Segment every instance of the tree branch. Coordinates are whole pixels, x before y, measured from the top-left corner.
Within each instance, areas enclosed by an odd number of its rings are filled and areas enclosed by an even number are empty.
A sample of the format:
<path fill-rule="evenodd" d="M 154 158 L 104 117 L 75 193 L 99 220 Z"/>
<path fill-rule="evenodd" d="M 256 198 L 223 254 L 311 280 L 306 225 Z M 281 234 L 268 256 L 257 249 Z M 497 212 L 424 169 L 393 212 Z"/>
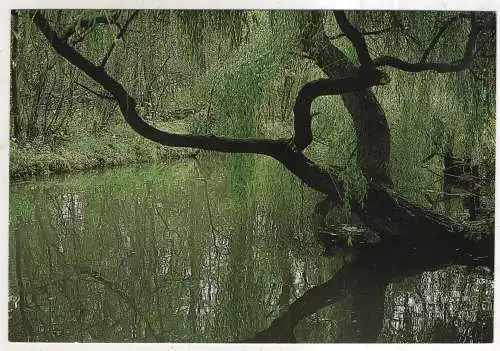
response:
<path fill-rule="evenodd" d="M 427 61 L 428 56 L 430 53 L 435 47 L 442 35 L 448 28 L 452 24 L 462 16 L 458 15 L 457 15 L 453 17 L 444 22 L 438 31 L 425 51 L 422 56 L 419 62 L 419 63 L 423 63 Z"/>
<path fill-rule="evenodd" d="M 389 66 L 408 72 L 420 72 L 430 70 L 441 73 L 456 72 L 467 69 L 472 64 L 474 48 L 480 29 L 480 27 L 474 15 L 471 15 L 471 26 L 468 39 L 463 57 L 458 61 L 450 63 L 439 62 L 435 63 L 426 63 L 422 62 L 418 63 L 412 63 L 390 56 L 385 56 L 375 59 L 374 63 L 376 67 Z"/>
<path fill-rule="evenodd" d="M 391 184 L 389 168 L 390 150 L 390 132 L 385 113 L 371 90 L 367 89 L 360 91 L 341 95 L 344 104 L 352 118 L 356 139 L 357 162 L 367 180 Z M 303 51 L 308 54 L 319 68 L 331 79 L 335 79 L 355 76 L 357 74 L 365 74 L 370 72 L 361 72 L 343 52 L 333 45 L 330 40 L 325 34 L 320 14 L 316 12 L 306 12 L 305 16 L 309 17 L 311 24 L 303 31 L 301 41 Z"/>
<path fill-rule="evenodd" d="M 77 81 L 75 83 L 87 91 L 97 96 L 98 97 L 116 102 L 116 100 L 114 97 L 99 93 L 89 88 L 83 84 L 82 84 Z"/>
<path fill-rule="evenodd" d="M 328 195 L 334 203 L 341 199 L 338 190 L 330 174 L 292 147 L 291 142 L 285 139 L 272 140 L 266 139 L 237 139 L 212 136 L 175 134 L 162 131 L 146 123 L 138 114 L 135 101 L 128 93 L 123 86 L 107 74 L 103 67 L 99 67 L 93 64 L 67 43 L 60 39 L 42 14 L 38 11 L 32 11 L 29 16 L 49 42 L 56 52 L 82 71 L 93 80 L 98 83 L 117 100 L 122 114 L 127 122 L 135 132 L 148 139 L 163 145 L 179 147 L 189 147 L 229 153 L 251 153 L 268 155 L 280 161 L 284 166 L 312 188 Z"/>
<path fill-rule="evenodd" d="M 335 17 L 338 24 L 340 28 L 347 37 L 351 42 L 355 48 L 358 58 L 359 62 L 362 67 L 372 68 L 374 66 L 371 58 L 369 54 L 368 48 L 366 42 L 362 33 L 348 21 L 347 17 L 344 11 L 335 11 Z"/>
<path fill-rule="evenodd" d="M 389 83 L 389 77 L 382 71 L 376 70 L 374 71 L 363 71 L 363 73 L 353 77 L 338 79 L 322 79 L 310 82 L 303 86 L 299 92 L 294 107 L 294 143 L 299 151 L 304 150 L 312 141 L 312 133 L 311 126 L 312 116 L 310 112 L 312 101 L 319 96 L 332 95 L 338 95 L 357 91 L 361 91 L 375 85 L 384 85 Z"/>

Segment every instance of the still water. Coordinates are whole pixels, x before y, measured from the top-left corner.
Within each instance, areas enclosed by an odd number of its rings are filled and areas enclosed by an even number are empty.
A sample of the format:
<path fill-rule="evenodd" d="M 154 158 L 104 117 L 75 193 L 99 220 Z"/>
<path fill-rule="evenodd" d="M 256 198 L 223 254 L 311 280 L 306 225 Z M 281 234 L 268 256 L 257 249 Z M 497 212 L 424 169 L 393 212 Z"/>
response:
<path fill-rule="evenodd" d="M 302 185 L 274 162 L 261 157 L 244 156 L 209 157 L 164 165 L 128 168 L 80 174 L 12 185 L 10 189 L 9 262 L 9 341 L 123 342 L 490 342 L 493 334 L 493 275 L 482 267 L 438 266 L 408 274 L 386 274 L 385 264 L 378 261 L 384 254 L 366 264 L 372 254 L 358 254 L 339 252 L 332 257 L 323 257 L 314 233 L 313 207 L 320 196 Z"/>

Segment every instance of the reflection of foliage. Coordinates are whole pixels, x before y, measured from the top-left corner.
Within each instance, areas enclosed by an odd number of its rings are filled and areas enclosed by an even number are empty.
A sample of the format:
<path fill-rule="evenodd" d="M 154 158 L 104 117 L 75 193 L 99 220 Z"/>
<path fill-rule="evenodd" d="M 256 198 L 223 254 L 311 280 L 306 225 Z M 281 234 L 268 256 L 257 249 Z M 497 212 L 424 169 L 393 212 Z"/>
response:
<path fill-rule="evenodd" d="M 243 339 L 264 328 L 307 290 L 328 280 L 342 265 L 342 257 L 318 258 L 319 248 L 309 240 L 314 237 L 301 205 L 300 184 L 294 183 L 291 175 L 270 177 L 283 171 L 274 162 L 254 161 L 255 173 L 263 174 L 270 184 L 254 185 L 241 198 L 230 192 L 227 182 L 227 160 L 223 158 L 200 159 L 200 166 L 208 183 L 199 179 L 189 180 L 188 174 L 197 174 L 195 163 L 182 163 L 144 170 L 136 168 L 71 177 L 66 180 L 13 186 L 11 211 L 23 217 L 11 217 L 12 229 L 24 224 L 23 230 L 32 234 L 24 237 L 24 264 L 23 280 L 28 288 L 28 317 L 35 327 L 34 340 L 71 341 L 228 341 L 237 338 Z M 397 293 L 425 294 L 425 286 L 436 285 L 430 296 L 451 296 L 458 291 L 463 293 L 460 301 L 447 299 L 463 311 L 458 314 L 459 325 L 478 325 L 470 335 L 471 340 L 485 340 L 478 327 L 484 322 L 487 328 L 491 307 L 490 283 L 478 273 L 468 274 L 458 269 L 392 284 L 386 293 L 388 315 L 398 303 Z M 295 334 L 299 341 L 335 341 L 350 327 L 351 299 L 347 298 L 318 312 L 298 325 Z M 60 213 L 67 199 L 56 194 L 80 194 L 83 216 L 73 218 L 73 224 L 59 225 Z M 25 340 L 18 332 L 19 312 L 15 307 L 11 309 L 10 339 Z M 205 199 L 201 194 L 207 188 L 216 232 L 211 233 Z M 11 296 L 18 296 L 12 251 L 10 247 Z M 317 195 L 306 189 L 303 197 L 305 212 L 317 201 Z M 246 215 L 227 216 L 229 212 L 246 208 Z M 81 275 L 74 269 L 75 265 L 88 268 Z M 214 247 L 212 233 L 217 243 L 218 253 Z M 468 300 L 471 304 L 466 310 L 462 307 Z M 441 277 L 451 280 L 441 284 Z"/>
<path fill-rule="evenodd" d="M 331 275 L 331 263 L 339 264 L 339 257 L 327 261 L 311 256 L 315 249 L 308 217 L 317 194 L 307 189 L 280 166 L 253 156 L 232 156 L 230 161 L 214 159 L 213 184 L 192 177 L 196 168 L 190 162 L 154 171 L 127 170 L 115 181 L 103 176 L 86 181 L 78 177 L 67 183 L 34 186 L 34 194 L 21 187 L 13 200 L 11 222 L 14 227 L 26 221 L 23 230 L 34 234 L 26 238 L 22 254 L 15 253 L 24 270 L 10 258 L 12 277 L 12 295 L 19 294 L 25 280 L 29 285 L 29 318 L 34 322 L 37 340 L 122 341 L 208 341 L 242 337 L 266 325 L 266 318 L 286 309 L 292 298 Z M 139 108 L 147 119 L 154 119 L 159 110 L 196 114 L 188 124 L 193 131 L 245 138 L 263 135 L 290 136 L 292 98 L 303 82 L 322 74 L 299 56 L 298 30 L 307 25 L 299 12 L 181 12 L 163 13 L 155 11 L 140 14 L 106 68 L 140 100 Z M 489 84 L 494 77 L 490 68 L 481 81 L 466 72 L 450 75 L 392 73 L 392 85 L 375 90 L 387 113 L 392 133 L 392 173 L 396 188 L 415 202 L 425 202 L 421 189 L 440 190 L 434 174 L 442 170 L 436 160 L 428 166 L 432 173 L 421 167 L 421 159 L 450 145 L 455 153 L 478 162 L 494 142 L 494 102 Z M 349 218 L 351 199 L 362 203 L 367 191 L 366 182 L 355 162 L 355 138 L 353 126 L 338 96 L 314 100 L 313 143 L 305 152 L 339 179 L 338 189 L 344 194 L 337 218 Z M 384 36 L 369 38 L 370 49 L 417 59 L 422 47 L 448 18 L 457 14 L 359 13 L 351 15 L 364 31 L 388 22 L 399 30 L 384 30 Z M 37 39 L 30 22 L 24 22 L 19 34 L 24 40 L 21 58 L 41 55 L 40 66 L 25 64 L 19 78 L 21 96 L 27 98 L 30 79 L 46 76 L 61 102 L 69 97 L 58 91 L 72 85 L 75 77 L 65 61 L 54 60 Z M 90 90 L 79 91 L 77 107 L 70 105 L 66 114 L 79 117 L 72 123 L 85 122 L 85 129 L 97 133 L 111 125 L 114 103 L 88 103 Z M 427 56 L 444 61 L 463 50 L 454 44 L 467 36 L 467 25 L 458 20 Z M 101 52 L 111 44 L 116 27 L 111 32 L 90 30 L 88 42 L 79 43 L 79 49 L 93 62 L 99 61 Z M 340 311 L 321 318 L 312 318 L 304 329 L 313 329 L 312 335 L 325 336 L 320 325 L 344 316 Z M 100 275 L 85 279 L 67 269 L 76 265 L 97 267 Z M 49 11 L 48 18 L 58 24 L 72 21 L 75 12 Z M 407 339 L 415 337 L 413 316 L 402 314 Z M 168 38 L 182 33 L 190 38 L 188 50 Z M 354 59 L 353 49 L 344 38 L 331 36 Z M 49 204 L 49 194 L 81 194 L 83 199 L 53 196 L 55 203 Z M 63 73 L 65 84 L 55 87 L 55 70 Z M 148 29 L 153 39 L 149 46 L 144 44 L 144 28 Z M 192 106 L 208 106 L 210 111 L 200 115 Z M 410 296 L 406 293 L 404 303 L 394 298 L 408 312 Z M 331 15 L 324 15 L 328 30 L 334 30 Z M 443 328 L 449 328 L 449 321 L 439 315 Z M 101 117 L 87 122 L 85 118 L 88 113 Z M 217 200 L 209 210 L 208 194 Z M 135 55 L 136 48 L 144 49 L 145 55 Z M 31 122 L 43 124 L 35 114 Z M 87 13 L 109 15 L 105 10 Z M 37 84 L 39 97 L 45 85 Z M 10 315 L 20 317 L 15 307 Z M 121 15 L 124 19 L 131 14 L 125 10 Z M 487 312 L 481 323 L 489 323 Z M 36 99 L 29 106 L 39 108 Z M 171 51 L 180 54 L 171 59 Z M 41 105 L 47 112 L 50 104 Z M 26 336 L 11 334 L 22 340 Z M 135 304 L 144 309 L 140 314 Z"/>
<path fill-rule="evenodd" d="M 254 192 L 247 189 L 239 197 L 227 187 L 227 160 L 222 158 L 209 161 L 201 160 L 200 165 L 207 180 L 189 180 L 188 174 L 197 174 L 195 163 L 183 163 L 151 170 L 127 169 L 118 172 L 96 173 L 36 184 L 13 187 L 12 213 L 23 214 L 22 218 L 12 217 L 12 228 L 22 224 L 33 235 L 25 236 L 23 280 L 29 288 L 30 319 L 36 327 L 34 340 L 71 341 L 195 341 L 228 340 L 229 335 L 245 335 L 255 329 L 252 325 L 258 320 L 262 329 L 266 322 L 262 315 L 271 315 L 279 310 L 279 289 L 273 290 L 271 286 L 279 284 L 282 276 L 269 268 L 283 261 L 283 254 L 292 250 L 289 259 L 299 265 L 292 270 L 308 276 L 308 283 L 294 284 L 290 293 L 293 297 L 328 275 L 328 264 L 308 255 L 304 243 L 316 247 L 309 238 L 315 237 L 301 219 L 301 203 L 296 201 L 293 206 L 287 200 L 289 192 L 300 198 L 287 181 L 281 181 Z M 284 172 L 275 168 L 277 164 L 256 162 L 251 164 L 260 173 Z M 199 195 L 206 189 L 210 198 L 211 212 L 218 231 L 210 232 L 206 198 Z M 260 208 L 257 212 L 248 211 L 246 216 L 228 216 L 228 209 L 250 209 L 257 203 Z M 309 239 L 291 249 L 290 237 Z M 94 268 L 88 274 L 77 274 L 73 266 Z M 79 194 L 76 204 L 60 194 Z M 304 200 L 317 198 L 314 193 L 307 189 Z M 11 284 L 10 295 L 18 295 L 16 284 Z M 20 315 L 14 308 L 10 314 L 15 320 Z M 24 340 L 22 336 L 11 333 L 11 339 Z M 213 246 L 214 234 L 218 250 Z M 18 328 L 18 324 L 12 323 L 10 328 Z M 313 206 L 312 200 L 303 206 Z M 229 264 L 233 265 L 231 272 L 227 270 Z M 9 267 L 16 267 L 12 260 Z M 49 326 L 51 318 L 55 326 Z"/>
<path fill-rule="evenodd" d="M 484 314 L 492 308 L 493 285 L 491 279 L 485 279 L 480 270 L 471 274 L 463 268 L 455 267 L 446 270 L 434 272 L 428 272 L 402 283 L 392 284 L 388 287 L 386 294 L 386 315 L 381 337 L 386 342 L 464 342 L 479 341 L 486 342 L 491 341 L 492 334 L 491 323 Z"/>

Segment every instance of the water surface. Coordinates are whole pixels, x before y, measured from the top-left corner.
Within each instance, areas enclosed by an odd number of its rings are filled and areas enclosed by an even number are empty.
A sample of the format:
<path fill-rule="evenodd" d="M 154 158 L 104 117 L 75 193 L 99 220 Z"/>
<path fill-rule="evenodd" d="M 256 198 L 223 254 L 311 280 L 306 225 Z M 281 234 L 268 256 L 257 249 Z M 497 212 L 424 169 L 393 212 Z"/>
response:
<path fill-rule="evenodd" d="M 302 185 L 272 160 L 250 156 L 208 157 L 159 166 L 135 167 L 67 176 L 14 185 L 10 189 L 9 264 L 9 340 L 14 341 L 116 342 L 223 342 L 248 341 L 321 342 L 491 342 L 493 326 L 493 276 L 487 269 L 458 266 L 438 267 L 395 279 L 371 268 L 374 264 L 360 265 L 352 254 L 340 252 L 332 257 L 323 257 L 314 233 L 313 207 L 320 196 Z M 342 275 L 343 288 L 337 284 L 346 267 L 350 275 Z"/>

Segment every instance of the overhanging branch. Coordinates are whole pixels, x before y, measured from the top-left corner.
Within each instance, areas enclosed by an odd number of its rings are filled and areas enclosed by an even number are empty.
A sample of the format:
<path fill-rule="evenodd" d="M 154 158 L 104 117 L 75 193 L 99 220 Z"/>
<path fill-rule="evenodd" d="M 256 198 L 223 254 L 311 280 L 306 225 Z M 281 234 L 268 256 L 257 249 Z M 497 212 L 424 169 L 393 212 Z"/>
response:
<path fill-rule="evenodd" d="M 30 17 L 49 42 L 56 52 L 82 71 L 93 80 L 99 84 L 117 100 L 122 114 L 127 122 L 135 132 L 148 139 L 163 145 L 179 147 L 188 147 L 230 153 L 251 153 L 268 155 L 279 161 L 288 169 L 309 186 L 327 195 L 335 202 L 339 201 L 340 195 L 331 175 L 292 147 L 291 143 L 285 139 L 274 140 L 266 139 L 238 139 L 199 135 L 186 135 L 170 133 L 160 130 L 146 123 L 139 115 L 136 109 L 136 102 L 128 93 L 121 84 L 108 75 L 104 68 L 93 64 L 57 35 L 45 18 L 39 11 L 30 11 Z"/>

